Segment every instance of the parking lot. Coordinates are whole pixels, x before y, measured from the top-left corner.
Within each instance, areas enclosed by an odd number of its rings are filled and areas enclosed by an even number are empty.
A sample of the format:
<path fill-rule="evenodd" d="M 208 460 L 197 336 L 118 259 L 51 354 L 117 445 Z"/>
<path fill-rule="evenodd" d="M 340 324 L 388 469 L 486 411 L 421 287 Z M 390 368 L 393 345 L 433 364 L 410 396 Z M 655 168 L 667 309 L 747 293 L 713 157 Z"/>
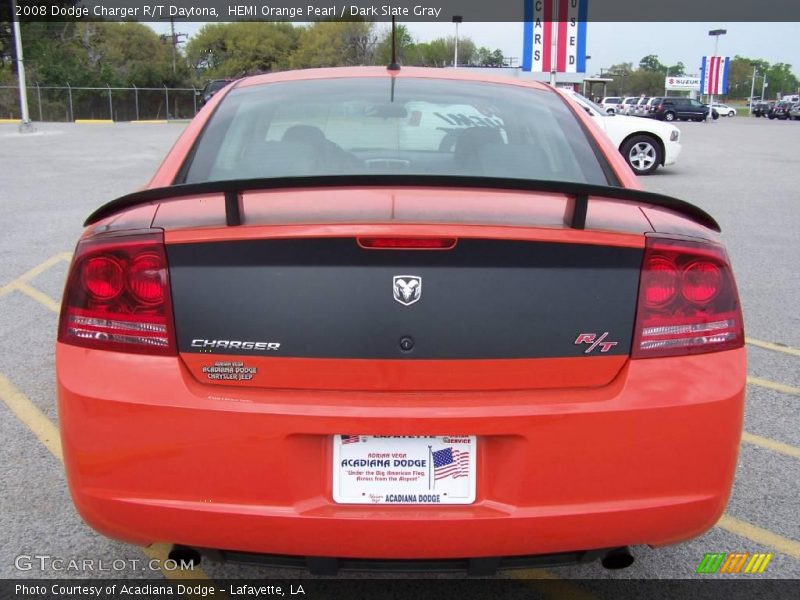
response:
<path fill-rule="evenodd" d="M 0 220 L 4 226 L 0 244 L 0 431 L 0 460 L 5 470 L 0 488 L 0 577 L 180 577 L 186 574 L 160 569 L 144 557 L 164 559 L 167 544 L 141 549 L 110 541 L 84 526 L 70 501 L 60 459 L 54 381 L 54 347 L 58 307 L 70 255 L 84 219 L 98 205 L 144 185 L 182 129 L 183 124 L 44 124 L 34 134 L 19 134 L 15 125 L 1 124 L 0 129 Z M 598 578 L 691 578 L 706 552 L 762 552 L 775 554 L 761 578 L 800 578 L 800 521 L 797 517 L 800 472 L 800 260 L 798 187 L 800 123 L 738 117 L 705 123 L 681 123 L 683 151 L 677 164 L 641 180 L 647 189 L 683 198 L 707 210 L 720 222 L 740 288 L 748 340 L 748 388 L 745 426 L 735 487 L 725 515 L 715 528 L 691 542 L 667 548 L 634 547 L 635 564 L 625 571 L 605 571 L 599 564 L 505 573 L 505 577 L 593 579 Z M 187 576 L 272 578 L 298 576 L 305 572 L 267 570 L 259 567 L 203 562 L 200 570 Z M 40 567 L 39 561 L 21 571 L 18 556 L 115 561 L 118 568 L 72 572 Z"/>

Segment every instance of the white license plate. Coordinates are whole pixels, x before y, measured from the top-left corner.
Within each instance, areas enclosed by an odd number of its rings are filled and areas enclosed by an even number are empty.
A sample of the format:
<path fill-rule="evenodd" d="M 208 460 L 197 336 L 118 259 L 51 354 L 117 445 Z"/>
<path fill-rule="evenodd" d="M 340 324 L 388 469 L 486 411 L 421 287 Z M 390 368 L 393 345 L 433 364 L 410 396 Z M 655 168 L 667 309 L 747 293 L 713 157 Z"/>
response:
<path fill-rule="evenodd" d="M 475 501 L 476 483 L 476 460 L 477 436 L 393 436 L 333 435 L 333 498 L 335 502 L 345 504 L 401 504 L 409 505 L 470 504 Z"/>

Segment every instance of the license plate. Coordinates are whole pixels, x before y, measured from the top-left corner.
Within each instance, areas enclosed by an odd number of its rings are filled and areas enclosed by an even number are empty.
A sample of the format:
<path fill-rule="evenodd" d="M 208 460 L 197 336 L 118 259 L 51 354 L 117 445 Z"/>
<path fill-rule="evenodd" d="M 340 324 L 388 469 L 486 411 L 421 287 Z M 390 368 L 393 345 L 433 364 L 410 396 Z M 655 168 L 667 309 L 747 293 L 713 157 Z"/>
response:
<path fill-rule="evenodd" d="M 470 504 L 475 501 L 477 436 L 393 436 L 333 435 L 333 498 L 336 503 L 349 504 L 395 504 L 408 505 L 453 504 Z"/>

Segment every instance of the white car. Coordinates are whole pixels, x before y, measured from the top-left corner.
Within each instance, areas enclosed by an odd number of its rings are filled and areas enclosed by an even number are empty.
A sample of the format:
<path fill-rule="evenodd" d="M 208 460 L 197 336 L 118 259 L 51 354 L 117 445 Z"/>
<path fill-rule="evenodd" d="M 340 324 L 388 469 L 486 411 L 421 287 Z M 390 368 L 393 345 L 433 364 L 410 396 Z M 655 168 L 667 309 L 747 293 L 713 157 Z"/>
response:
<path fill-rule="evenodd" d="M 712 106 L 713 110 L 716 110 L 719 116 L 726 116 L 731 117 L 736 116 L 737 112 L 735 108 L 729 106 L 724 104 L 714 103 Z"/>
<path fill-rule="evenodd" d="M 602 111 L 608 114 L 615 114 L 620 106 L 623 99 L 622 97 L 604 97 L 600 104 Z"/>
<path fill-rule="evenodd" d="M 667 166 L 675 163 L 681 151 L 680 138 L 680 130 L 673 125 L 652 119 L 644 119 L 621 115 L 608 115 L 600 107 L 576 92 L 569 90 L 560 90 L 589 114 L 606 133 L 613 143 L 620 151 L 623 157 L 637 175 L 647 175 L 653 172 L 660 166 Z"/>
<path fill-rule="evenodd" d="M 617 114 L 621 114 L 626 115 L 633 113 L 632 112 L 638 104 L 640 97 L 639 96 L 635 97 L 625 97 L 617 110 Z"/>

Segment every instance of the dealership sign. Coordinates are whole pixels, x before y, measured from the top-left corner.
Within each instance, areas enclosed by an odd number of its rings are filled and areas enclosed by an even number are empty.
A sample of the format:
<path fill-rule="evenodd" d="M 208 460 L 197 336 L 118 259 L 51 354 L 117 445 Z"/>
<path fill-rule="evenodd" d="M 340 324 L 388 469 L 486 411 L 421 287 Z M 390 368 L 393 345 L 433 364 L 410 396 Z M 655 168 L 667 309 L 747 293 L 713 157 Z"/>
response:
<path fill-rule="evenodd" d="M 523 43 L 523 71 L 539 72 L 586 73 L 586 25 L 588 0 L 524 0 L 525 16 Z"/>
<path fill-rule="evenodd" d="M 698 77 L 683 77 L 670 76 L 665 78 L 665 89 L 668 90 L 697 91 L 700 89 L 701 79 Z"/>

